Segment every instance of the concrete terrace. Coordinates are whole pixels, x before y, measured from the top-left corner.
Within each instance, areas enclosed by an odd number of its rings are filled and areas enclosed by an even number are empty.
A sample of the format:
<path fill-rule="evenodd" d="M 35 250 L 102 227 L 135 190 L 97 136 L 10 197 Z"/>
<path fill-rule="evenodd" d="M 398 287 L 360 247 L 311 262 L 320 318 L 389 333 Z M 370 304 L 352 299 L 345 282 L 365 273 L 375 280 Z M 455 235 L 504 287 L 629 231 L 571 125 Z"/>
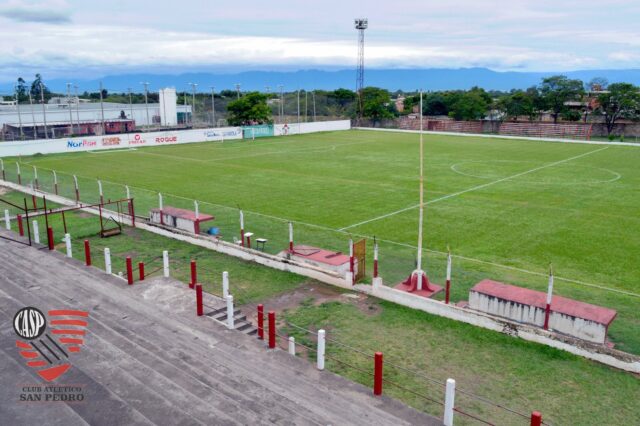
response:
<path fill-rule="evenodd" d="M 5 424 L 123 425 L 142 424 L 175 425 L 210 424 L 278 424 L 441 425 L 440 421 L 386 397 L 373 397 L 371 390 L 327 371 L 320 372 L 310 363 L 280 350 L 269 350 L 253 336 L 230 330 L 208 317 L 195 317 L 195 293 L 185 285 L 169 279 L 155 278 L 129 287 L 124 280 L 42 248 L 30 247 L 0 239 L 0 372 L 4 382 L 0 392 L 0 417 Z M 11 321 L 17 310 L 25 306 L 34 306 L 45 312 L 50 309 L 76 309 L 89 311 L 87 334 L 81 352 L 71 357 L 72 367 L 52 385 L 82 385 L 85 400 L 81 402 L 18 402 L 23 385 L 46 385 L 19 354 Z M 208 296 L 206 303 L 223 304 Z"/>

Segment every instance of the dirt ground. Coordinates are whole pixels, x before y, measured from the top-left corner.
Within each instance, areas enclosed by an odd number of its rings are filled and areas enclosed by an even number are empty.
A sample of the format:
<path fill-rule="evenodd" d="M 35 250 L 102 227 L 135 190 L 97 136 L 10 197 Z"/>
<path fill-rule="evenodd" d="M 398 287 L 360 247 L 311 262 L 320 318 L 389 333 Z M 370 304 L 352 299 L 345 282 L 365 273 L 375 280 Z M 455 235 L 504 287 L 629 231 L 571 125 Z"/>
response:
<path fill-rule="evenodd" d="M 327 302 L 335 301 L 352 304 L 364 313 L 368 315 L 375 315 L 380 311 L 380 307 L 374 300 L 363 294 L 359 293 L 354 293 L 324 284 L 316 282 L 310 282 L 290 291 L 260 302 L 264 305 L 265 311 L 273 311 L 280 313 L 286 310 L 294 310 L 304 303 L 317 306 Z M 255 317 L 258 303 L 252 303 L 243 306 L 242 311 L 249 318 Z"/>

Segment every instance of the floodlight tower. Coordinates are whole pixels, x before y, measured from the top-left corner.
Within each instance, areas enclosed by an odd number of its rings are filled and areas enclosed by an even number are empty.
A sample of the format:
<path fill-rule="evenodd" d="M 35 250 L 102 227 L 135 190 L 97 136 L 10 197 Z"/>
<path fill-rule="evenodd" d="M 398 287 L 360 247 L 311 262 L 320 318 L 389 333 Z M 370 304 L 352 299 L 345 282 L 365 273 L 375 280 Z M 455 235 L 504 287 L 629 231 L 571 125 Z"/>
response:
<path fill-rule="evenodd" d="M 358 18 L 354 20 L 355 29 L 358 31 L 358 53 L 357 66 L 356 89 L 358 100 L 358 123 L 362 116 L 363 104 L 362 93 L 364 82 L 364 30 L 368 28 L 368 18 Z"/>

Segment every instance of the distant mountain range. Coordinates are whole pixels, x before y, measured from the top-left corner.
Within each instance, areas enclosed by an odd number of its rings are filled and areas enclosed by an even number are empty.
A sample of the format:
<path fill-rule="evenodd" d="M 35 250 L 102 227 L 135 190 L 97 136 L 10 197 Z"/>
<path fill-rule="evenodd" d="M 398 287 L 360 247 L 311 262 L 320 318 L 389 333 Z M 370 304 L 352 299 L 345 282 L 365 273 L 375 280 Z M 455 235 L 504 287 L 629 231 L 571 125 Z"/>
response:
<path fill-rule="evenodd" d="M 141 92 L 143 87 L 140 82 L 149 82 L 152 92 L 162 87 L 175 87 L 179 90 L 191 90 L 187 83 L 198 83 L 198 91 L 209 92 L 211 86 L 215 86 L 217 91 L 234 88 L 236 83 L 240 83 L 242 91 L 260 90 L 265 91 L 268 85 L 271 91 L 277 91 L 280 84 L 284 85 L 284 91 L 292 91 L 298 88 L 310 90 L 315 89 L 323 89 L 330 90 L 343 87 L 351 89 L 355 88 L 355 69 L 338 70 L 262 71 L 250 71 L 238 73 L 212 73 L 200 72 L 164 75 L 139 73 L 135 74 L 108 75 L 101 78 L 76 81 L 81 91 L 97 91 L 100 81 L 109 92 L 121 92 L 130 87 L 136 92 Z M 595 77 L 603 77 L 612 82 L 626 81 L 640 86 L 640 69 L 618 70 L 585 70 L 566 72 L 501 72 L 483 68 L 463 68 L 459 69 L 365 69 L 365 85 L 382 87 L 393 91 L 397 90 L 412 91 L 420 88 L 427 90 L 466 89 L 477 86 L 490 90 L 509 90 L 515 88 L 523 89 L 538 84 L 543 77 L 562 74 L 588 82 Z M 44 80 L 53 92 L 66 92 L 67 79 Z M 0 91 L 5 94 L 10 93 L 13 89 L 13 82 L 0 83 Z M 29 82 L 32 76 L 23 76 Z"/>

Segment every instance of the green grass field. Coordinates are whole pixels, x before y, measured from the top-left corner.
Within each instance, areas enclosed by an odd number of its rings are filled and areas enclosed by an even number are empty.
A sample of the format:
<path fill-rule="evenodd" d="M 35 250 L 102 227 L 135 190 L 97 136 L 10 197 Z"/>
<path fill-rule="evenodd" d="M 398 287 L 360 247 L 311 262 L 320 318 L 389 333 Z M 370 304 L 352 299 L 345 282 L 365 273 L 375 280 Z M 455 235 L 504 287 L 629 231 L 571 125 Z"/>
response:
<path fill-rule="evenodd" d="M 454 256 L 453 300 L 466 300 L 469 288 L 485 277 L 541 290 L 545 289 L 548 264 L 552 261 L 557 275 L 556 293 L 619 310 L 609 334 L 619 349 L 640 354 L 639 272 L 640 232 L 640 149 L 631 147 L 551 143 L 481 138 L 425 135 L 426 200 L 425 263 L 430 277 L 436 282 L 443 281 L 446 246 L 450 245 Z M 400 281 L 413 270 L 418 212 L 418 134 L 361 131 L 347 131 L 223 143 L 206 143 L 119 151 L 38 156 L 21 158 L 23 181 L 29 181 L 30 165 L 38 166 L 41 185 L 52 187 L 50 170 L 57 170 L 62 193 L 73 196 L 70 173 L 78 174 L 83 201 L 97 200 L 96 177 L 102 178 L 107 198 L 124 197 L 123 183 L 130 185 L 140 215 L 157 204 L 155 192 L 162 191 L 165 205 L 192 208 L 191 198 L 200 200 L 200 210 L 215 215 L 225 241 L 238 235 L 238 206 L 245 210 L 246 229 L 268 239 L 267 251 L 275 253 L 287 246 L 287 220 L 295 221 L 296 242 L 347 251 L 347 237 L 375 236 L 380 240 L 381 274 L 388 285 Z M 15 172 L 6 159 L 8 178 L 15 181 Z"/>

